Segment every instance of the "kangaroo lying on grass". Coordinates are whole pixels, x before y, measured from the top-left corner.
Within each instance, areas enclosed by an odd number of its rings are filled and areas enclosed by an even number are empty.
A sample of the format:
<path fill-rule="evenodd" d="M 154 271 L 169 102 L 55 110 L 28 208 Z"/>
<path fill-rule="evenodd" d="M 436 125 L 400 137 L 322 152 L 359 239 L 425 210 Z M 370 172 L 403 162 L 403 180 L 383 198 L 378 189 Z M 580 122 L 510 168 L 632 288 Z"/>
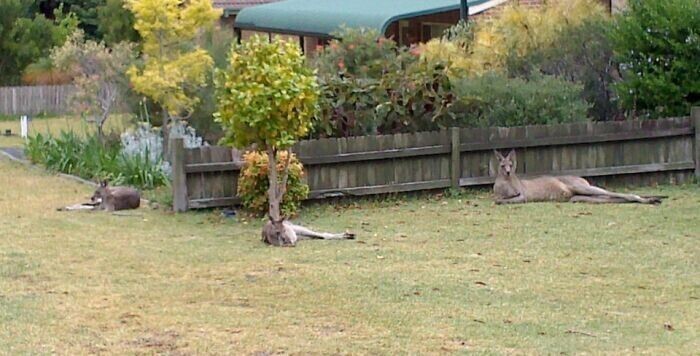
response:
<path fill-rule="evenodd" d="M 263 228 L 262 235 L 262 241 L 268 244 L 276 246 L 285 246 L 292 247 L 296 245 L 297 241 L 305 239 L 343 240 L 344 239 L 354 239 L 355 235 L 351 233 L 343 233 L 339 234 L 327 233 L 321 233 L 313 231 L 309 229 L 292 223 L 285 219 L 278 221 L 274 221 L 271 217 Z"/>
<path fill-rule="evenodd" d="M 612 203 L 660 204 L 663 197 L 658 196 L 644 197 L 633 194 L 626 194 L 611 192 L 601 188 L 593 186 L 585 179 L 577 176 L 545 176 L 532 179 L 520 179 L 515 175 L 516 163 L 516 152 L 512 150 L 505 158 L 499 151 L 494 151 L 499 161 L 498 175 L 494 186 L 495 200 L 496 204 L 507 204 L 550 201 L 563 202 Z"/>
<path fill-rule="evenodd" d="M 61 211 L 98 210 L 104 210 L 112 212 L 118 210 L 137 209 L 140 205 L 140 194 L 138 190 L 127 187 L 108 187 L 107 181 L 102 181 L 97 189 L 91 198 L 91 202 L 62 207 L 56 210 Z"/>
<path fill-rule="evenodd" d="M 91 198 L 92 203 L 95 204 L 100 203 L 94 208 L 99 210 L 114 211 L 131 209 L 135 209 L 139 208 L 141 199 L 139 191 L 133 188 L 117 186 L 118 187 L 109 187 L 107 181 L 102 181 L 100 185 Z"/>

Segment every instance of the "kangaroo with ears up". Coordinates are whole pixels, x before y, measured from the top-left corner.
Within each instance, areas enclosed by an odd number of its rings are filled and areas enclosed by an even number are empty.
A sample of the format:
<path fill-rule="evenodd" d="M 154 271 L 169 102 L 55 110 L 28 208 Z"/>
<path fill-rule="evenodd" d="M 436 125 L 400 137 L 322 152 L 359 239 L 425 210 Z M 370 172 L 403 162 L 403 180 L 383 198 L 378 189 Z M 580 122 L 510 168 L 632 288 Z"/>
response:
<path fill-rule="evenodd" d="M 505 158 L 499 151 L 494 151 L 499 162 L 498 173 L 494 187 L 495 200 L 496 204 L 508 204 L 551 201 L 562 202 L 609 203 L 625 203 L 660 204 L 663 197 L 644 197 L 637 195 L 611 192 L 601 188 L 593 186 L 585 179 L 577 176 L 546 176 L 530 179 L 520 179 L 515 175 L 516 165 L 516 155 L 515 150 L 511 150 Z"/>
<path fill-rule="evenodd" d="M 119 210 L 136 209 L 140 206 L 140 194 L 138 190 L 128 187 L 120 187 L 122 186 L 112 187 L 108 186 L 108 182 L 105 180 L 100 183 L 100 185 L 91 198 L 92 203 L 100 203 L 95 209 L 105 210 L 110 212 Z"/>

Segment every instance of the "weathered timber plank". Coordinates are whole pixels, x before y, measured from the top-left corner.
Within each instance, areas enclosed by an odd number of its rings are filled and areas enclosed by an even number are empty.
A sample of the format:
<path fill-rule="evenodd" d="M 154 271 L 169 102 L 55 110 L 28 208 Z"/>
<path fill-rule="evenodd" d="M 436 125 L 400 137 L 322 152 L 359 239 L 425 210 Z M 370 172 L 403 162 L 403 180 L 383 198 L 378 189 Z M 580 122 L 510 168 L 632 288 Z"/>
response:
<path fill-rule="evenodd" d="M 549 137 L 533 140 L 526 139 L 520 140 L 500 140 L 482 143 L 463 143 L 460 148 L 461 152 L 511 148 L 524 148 L 546 146 L 586 144 L 603 142 L 635 140 L 680 136 L 688 136 L 693 134 L 693 129 L 689 127 L 658 131 L 644 131 L 626 132 L 596 136 L 596 135 L 569 136 L 563 137 Z"/>
<path fill-rule="evenodd" d="M 375 160 L 379 160 L 420 156 L 429 155 L 434 155 L 450 153 L 452 149 L 447 145 L 433 145 L 435 146 L 399 149 L 389 149 L 377 151 L 337 154 L 339 155 L 324 155 L 299 157 L 304 165 L 315 165 L 340 163 Z"/>
<path fill-rule="evenodd" d="M 692 123 L 694 131 L 694 154 L 695 170 L 695 174 L 696 178 L 700 178 L 700 107 L 692 107 L 691 111 L 691 115 Z"/>
<path fill-rule="evenodd" d="M 214 163 L 201 163 L 187 164 L 184 170 L 188 173 L 198 173 L 219 172 L 240 171 L 242 167 L 242 162 L 218 162 Z"/>
<path fill-rule="evenodd" d="M 571 170 L 556 172 L 551 172 L 547 175 L 556 176 L 569 175 L 585 177 L 596 177 L 613 175 L 634 174 L 674 171 L 690 170 L 694 169 L 694 162 L 680 162 L 656 164 L 633 165 L 629 166 L 613 167 L 605 167 Z M 485 176 L 481 177 L 464 178 L 460 179 L 460 186 L 470 186 L 490 184 L 494 184 L 495 177 Z M 524 175 L 519 175 L 520 178 L 528 178 L 540 176 L 536 174 L 528 174 Z"/>
<path fill-rule="evenodd" d="M 438 189 L 446 188 L 450 186 L 450 179 L 442 179 L 432 181 L 411 183 L 393 184 L 359 187 L 343 189 L 328 189 L 311 191 L 309 197 L 311 199 L 320 199 L 329 197 L 346 196 L 356 196 L 376 194 L 382 194 L 400 192 L 417 191 L 421 190 Z"/>
<path fill-rule="evenodd" d="M 236 205 L 240 203 L 240 199 L 236 197 L 225 197 L 221 198 L 217 198 L 197 199 L 189 200 L 189 207 L 192 209 L 200 209 L 209 208 L 224 207 L 228 207 Z"/>
<path fill-rule="evenodd" d="M 173 210 L 176 212 L 185 212 L 188 208 L 188 201 L 187 197 L 188 193 L 186 180 L 187 178 L 185 170 L 185 153 L 184 142 L 182 138 L 176 138 L 170 140 L 172 159 L 172 173 L 173 181 L 172 185 L 173 197 Z"/>
<path fill-rule="evenodd" d="M 459 188 L 459 182 L 462 169 L 461 166 L 460 138 L 460 128 L 450 128 L 451 136 L 451 163 L 450 168 L 451 176 L 451 186 L 454 188 Z"/>

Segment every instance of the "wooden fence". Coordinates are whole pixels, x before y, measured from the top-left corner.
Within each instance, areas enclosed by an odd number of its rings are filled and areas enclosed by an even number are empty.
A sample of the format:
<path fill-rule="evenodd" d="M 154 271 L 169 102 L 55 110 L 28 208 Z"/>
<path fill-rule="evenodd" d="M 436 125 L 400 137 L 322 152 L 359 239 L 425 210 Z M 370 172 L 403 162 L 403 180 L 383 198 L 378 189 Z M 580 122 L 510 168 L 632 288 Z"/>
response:
<path fill-rule="evenodd" d="M 495 180 L 496 163 L 492 150 L 517 149 L 517 171 L 523 176 L 547 174 L 558 175 L 570 174 L 587 177 L 599 184 L 653 185 L 657 183 L 681 183 L 700 173 L 700 108 L 694 108 L 690 117 L 643 121 L 630 121 L 502 128 L 462 129 L 456 128 L 436 132 L 312 140 L 299 142 L 293 149 L 304 164 L 312 199 L 339 196 L 353 196 L 457 187 L 491 185 Z M 174 207 L 176 211 L 235 205 L 238 201 L 235 195 L 241 162 L 233 150 L 221 147 L 183 148 L 182 139 L 173 139 L 173 181 Z"/>
<path fill-rule="evenodd" d="M 0 114 L 7 115 L 35 115 L 44 113 L 57 114 L 66 114 L 70 109 L 68 99 L 74 93 L 75 89 L 73 85 L 57 85 L 55 86 L 30 86 L 8 87 L 0 87 Z"/>

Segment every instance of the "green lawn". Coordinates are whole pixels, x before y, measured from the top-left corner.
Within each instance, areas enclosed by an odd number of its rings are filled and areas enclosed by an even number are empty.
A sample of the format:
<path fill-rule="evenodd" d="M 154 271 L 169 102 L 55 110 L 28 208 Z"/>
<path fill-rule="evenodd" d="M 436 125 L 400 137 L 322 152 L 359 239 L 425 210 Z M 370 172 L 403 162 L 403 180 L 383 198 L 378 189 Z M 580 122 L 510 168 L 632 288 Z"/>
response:
<path fill-rule="evenodd" d="M 662 206 L 539 204 L 495 207 L 485 192 L 451 198 L 421 198 L 305 207 L 301 221 L 320 230 L 352 230 L 359 235 L 356 241 L 303 241 L 295 248 L 270 248 L 259 242 L 260 222 L 229 221 L 212 212 L 176 215 L 146 208 L 125 215 L 56 212 L 55 207 L 81 201 L 91 193 L 87 187 L 0 159 L 0 349 L 9 354 L 135 354 L 392 354 L 491 353 L 545 354 L 604 353 L 693 354 L 700 348 L 700 188 L 693 186 L 646 189 L 645 193 L 671 195 Z"/>
<path fill-rule="evenodd" d="M 31 120 L 29 130 L 31 136 L 37 133 L 58 135 L 62 130 L 75 132 L 81 134 L 95 132 L 95 126 L 86 122 L 80 118 L 75 116 L 63 116 L 61 117 L 37 118 Z M 24 141 L 20 136 L 20 122 L 19 117 L 13 118 L 7 118 L 0 121 L 0 147 L 23 147 Z M 124 128 L 129 126 L 129 119 L 128 115 L 114 115 L 106 122 L 105 126 L 106 132 L 123 132 Z M 13 135 L 8 137 L 5 134 L 6 129 L 10 129 Z"/>

